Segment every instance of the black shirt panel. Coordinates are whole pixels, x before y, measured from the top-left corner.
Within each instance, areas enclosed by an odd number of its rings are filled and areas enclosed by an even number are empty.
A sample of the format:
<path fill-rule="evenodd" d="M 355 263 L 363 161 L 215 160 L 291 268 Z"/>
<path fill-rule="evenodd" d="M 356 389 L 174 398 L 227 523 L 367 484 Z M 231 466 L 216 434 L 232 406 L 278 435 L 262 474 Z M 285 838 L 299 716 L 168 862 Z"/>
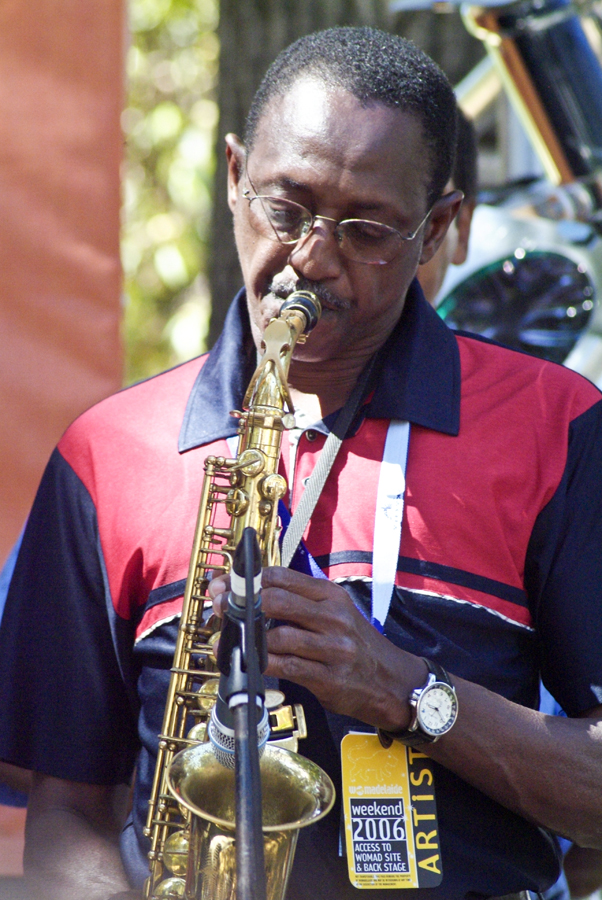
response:
<path fill-rule="evenodd" d="M 95 511 L 90 496 L 58 451 L 54 452 L 45 472 L 29 520 L 7 598 L 0 634 L 0 680 L 4 685 L 14 680 L 20 684 L 20 693 L 0 692 L 0 718 L 6 725 L 0 733 L 0 757 L 21 766 L 45 772 L 59 778 L 102 784 L 118 784 L 130 780 L 139 744 L 135 726 L 138 704 L 133 688 L 131 662 L 132 624 L 109 615 L 110 599 L 107 593 Z M 69 599 L 81 595 L 83 584 L 87 602 L 81 606 Z M 63 728 L 72 733 L 68 745 L 62 740 Z M 46 511 L 52 509 L 55 517 L 49 528 Z"/>

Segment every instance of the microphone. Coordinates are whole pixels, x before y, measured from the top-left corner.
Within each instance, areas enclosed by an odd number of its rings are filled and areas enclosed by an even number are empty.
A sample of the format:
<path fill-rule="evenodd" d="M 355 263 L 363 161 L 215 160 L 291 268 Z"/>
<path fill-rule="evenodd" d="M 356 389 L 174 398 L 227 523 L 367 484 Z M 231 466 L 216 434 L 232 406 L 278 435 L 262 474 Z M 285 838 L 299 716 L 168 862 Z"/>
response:
<path fill-rule="evenodd" d="M 217 701 L 211 713 L 208 732 L 216 758 L 224 767 L 235 769 L 235 733 L 233 709 L 242 705 L 254 704 L 258 751 L 262 754 L 270 732 L 268 713 L 264 703 L 265 691 L 262 673 L 267 666 L 267 652 L 264 617 L 261 608 L 261 554 L 254 529 L 246 528 L 234 554 L 231 575 L 231 587 L 217 651 L 217 665 L 221 673 Z"/>

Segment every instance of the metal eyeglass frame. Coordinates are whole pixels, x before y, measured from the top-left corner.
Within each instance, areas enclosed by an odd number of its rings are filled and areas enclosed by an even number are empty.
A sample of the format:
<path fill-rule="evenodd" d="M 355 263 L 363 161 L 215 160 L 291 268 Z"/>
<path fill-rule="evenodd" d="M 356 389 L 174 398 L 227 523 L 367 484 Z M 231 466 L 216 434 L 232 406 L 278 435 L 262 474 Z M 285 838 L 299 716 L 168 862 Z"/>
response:
<path fill-rule="evenodd" d="M 376 265 L 383 265 L 392 261 L 401 250 L 403 243 L 410 242 L 414 240 L 432 212 L 435 204 L 431 206 L 415 230 L 408 235 L 404 235 L 397 229 L 383 223 L 364 219 L 348 218 L 338 221 L 330 217 L 317 214 L 312 214 L 310 210 L 295 201 L 269 195 L 259 194 L 256 189 L 247 170 L 247 177 L 255 196 L 249 196 L 249 189 L 242 190 L 243 196 L 250 204 L 255 200 L 272 200 L 289 205 L 307 213 L 307 218 L 302 226 L 306 230 L 297 238 L 287 241 L 280 238 L 271 222 L 267 219 L 273 231 L 273 238 L 266 234 L 263 235 L 285 246 L 294 246 L 310 235 L 317 220 L 328 221 L 334 223 L 333 233 L 338 243 L 340 252 L 349 259 L 363 264 Z M 359 259 L 353 256 L 342 246 L 339 228 L 347 223 L 361 223 L 359 222 L 381 227 L 396 235 L 401 243 L 389 259 L 371 260 Z"/>

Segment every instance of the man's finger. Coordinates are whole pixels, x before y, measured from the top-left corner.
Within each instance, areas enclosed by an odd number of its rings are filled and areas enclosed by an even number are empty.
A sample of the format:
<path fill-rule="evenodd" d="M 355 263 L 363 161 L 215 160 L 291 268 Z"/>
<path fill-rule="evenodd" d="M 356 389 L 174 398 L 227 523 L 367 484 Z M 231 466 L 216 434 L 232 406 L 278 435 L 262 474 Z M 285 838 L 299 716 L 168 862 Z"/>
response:
<path fill-rule="evenodd" d="M 302 685 L 312 692 L 324 706 L 328 706 L 328 698 L 322 696 L 325 679 L 325 670 L 322 664 L 313 660 L 308 660 L 292 655 L 284 655 L 268 654 L 268 660 L 267 675 Z"/>
<path fill-rule="evenodd" d="M 349 650 L 342 639 L 331 634 L 317 633 L 284 624 L 269 631 L 267 637 L 268 653 L 276 655 L 291 655 L 327 664 L 335 659 L 335 654 L 340 657 L 345 657 Z"/>
<path fill-rule="evenodd" d="M 209 581 L 207 591 L 210 598 L 214 599 L 221 594 L 227 593 L 230 588 L 230 577 L 226 575 L 219 575 Z"/>
<path fill-rule="evenodd" d="M 346 596 L 344 590 L 338 585 L 325 579 L 317 578 L 283 567 L 265 567 L 262 573 L 262 587 L 267 588 L 274 587 L 283 589 L 318 602 L 328 597 Z"/>
<path fill-rule="evenodd" d="M 262 610 L 269 619 L 291 622 L 299 628 L 316 633 L 343 633 L 353 628 L 356 617 L 360 615 L 347 595 L 342 598 L 334 600 L 328 596 L 321 595 L 322 602 L 317 602 L 318 598 L 312 599 L 281 588 L 271 587 L 262 589 Z"/>

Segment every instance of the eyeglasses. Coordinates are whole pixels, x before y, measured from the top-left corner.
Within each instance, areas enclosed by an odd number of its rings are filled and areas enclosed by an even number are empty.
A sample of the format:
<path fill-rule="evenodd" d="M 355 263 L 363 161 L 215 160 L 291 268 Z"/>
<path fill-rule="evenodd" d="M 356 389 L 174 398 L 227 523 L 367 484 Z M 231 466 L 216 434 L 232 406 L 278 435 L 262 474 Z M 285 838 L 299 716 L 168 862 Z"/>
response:
<path fill-rule="evenodd" d="M 247 188 L 242 194 L 249 203 L 250 224 L 259 235 L 286 245 L 294 245 L 309 234 L 318 220 L 335 223 L 334 234 L 341 253 L 351 260 L 365 264 L 380 265 L 390 262 L 400 252 L 403 242 L 413 241 L 432 211 L 431 207 L 415 230 L 406 236 L 393 227 L 369 220 L 349 218 L 338 222 L 330 217 L 314 215 L 305 207 L 293 201 L 278 197 L 258 194 L 247 172 L 248 180 L 256 196 L 251 196 Z"/>

